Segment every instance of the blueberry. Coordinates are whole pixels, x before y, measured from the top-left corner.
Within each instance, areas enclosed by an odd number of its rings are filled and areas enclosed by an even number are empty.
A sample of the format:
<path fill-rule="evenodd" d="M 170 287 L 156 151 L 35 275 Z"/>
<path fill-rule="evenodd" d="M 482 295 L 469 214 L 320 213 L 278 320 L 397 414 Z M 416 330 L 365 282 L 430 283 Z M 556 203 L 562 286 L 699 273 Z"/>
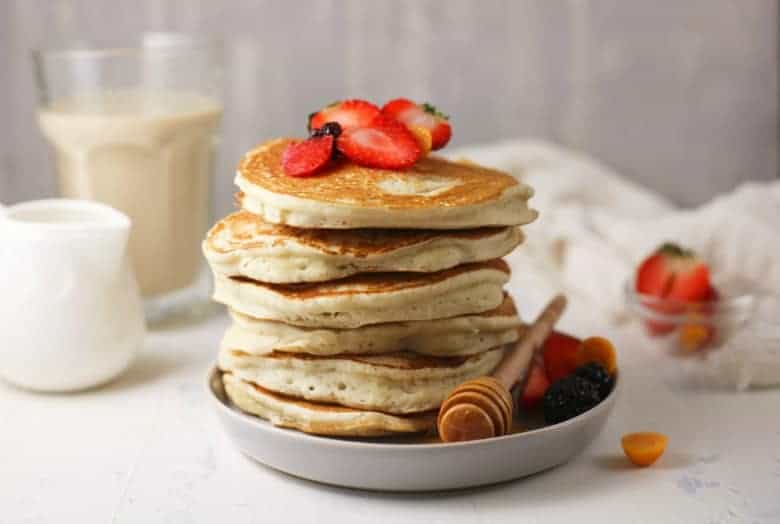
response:
<path fill-rule="evenodd" d="M 339 123 L 334 121 L 325 123 L 322 127 L 312 130 L 311 135 L 312 137 L 325 136 L 331 135 L 335 139 L 342 133 L 342 129 Z"/>

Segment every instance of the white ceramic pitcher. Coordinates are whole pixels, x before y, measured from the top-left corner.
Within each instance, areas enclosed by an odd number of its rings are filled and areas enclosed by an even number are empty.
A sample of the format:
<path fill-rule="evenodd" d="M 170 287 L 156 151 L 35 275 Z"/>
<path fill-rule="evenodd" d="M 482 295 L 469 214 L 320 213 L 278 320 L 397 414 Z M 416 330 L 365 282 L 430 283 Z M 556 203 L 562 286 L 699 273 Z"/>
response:
<path fill-rule="evenodd" d="M 27 202 L 0 210 L 0 363 L 0 376 L 18 386 L 41 391 L 69 391 L 87 388 L 109 381 L 127 368 L 142 345 L 145 330 L 142 304 L 127 253 L 127 245 L 131 224 L 125 215 L 107 205 L 81 200 L 52 199 Z"/>

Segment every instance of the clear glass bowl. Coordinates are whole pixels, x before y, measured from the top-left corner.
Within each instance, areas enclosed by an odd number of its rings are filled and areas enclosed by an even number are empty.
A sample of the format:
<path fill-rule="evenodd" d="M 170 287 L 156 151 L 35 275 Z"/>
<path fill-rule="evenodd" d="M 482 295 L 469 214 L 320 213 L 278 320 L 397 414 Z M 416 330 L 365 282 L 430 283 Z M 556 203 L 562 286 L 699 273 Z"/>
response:
<path fill-rule="evenodd" d="M 737 329 L 745 324 L 751 317 L 757 304 L 757 296 L 749 293 L 721 296 L 716 301 L 704 302 L 687 302 L 663 299 L 658 297 L 637 293 L 633 279 L 629 279 L 624 286 L 624 294 L 627 308 L 642 321 L 648 337 L 671 340 L 682 352 L 691 352 L 720 345 Z"/>

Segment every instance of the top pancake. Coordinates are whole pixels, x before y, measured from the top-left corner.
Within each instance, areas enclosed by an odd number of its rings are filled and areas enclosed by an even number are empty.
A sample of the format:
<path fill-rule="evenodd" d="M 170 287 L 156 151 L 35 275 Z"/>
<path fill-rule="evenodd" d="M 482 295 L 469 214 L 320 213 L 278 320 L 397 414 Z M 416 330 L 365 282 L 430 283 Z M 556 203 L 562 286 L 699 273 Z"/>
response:
<path fill-rule="evenodd" d="M 268 222 L 308 228 L 408 228 L 447 229 L 524 224 L 533 221 L 538 214 L 527 206 L 527 201 L 533 194 L 533 190 L 508 174 L 469 163 L 458 163 L 434 156 L 424 158 L 407 170 L 400 171 L 363 167 L 344 160 L 336 161 L 313 177 L 289 177 L 284 174 L 281 164 L 282 153 L 292 139 L 277 139 L 265 143 L 247 153 L 239 165 L 236 183 L 244 194 L 240 202 L 245 209 L 262 217 Z"/>

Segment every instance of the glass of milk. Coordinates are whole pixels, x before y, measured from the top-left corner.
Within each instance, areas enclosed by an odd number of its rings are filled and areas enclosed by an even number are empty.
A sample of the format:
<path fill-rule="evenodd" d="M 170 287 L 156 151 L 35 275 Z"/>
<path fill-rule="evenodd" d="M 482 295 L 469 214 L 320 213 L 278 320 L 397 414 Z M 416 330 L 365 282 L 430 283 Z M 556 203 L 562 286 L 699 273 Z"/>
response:
<path fill-rule="evenodd" d="M 132 221 L 130 253 L 145 305 L 147 320 L 155 323 L 173 316 L 197 313 L 206 307 L 210 283 L 200 252 L 200 243 L 210 221 L 211 189 L 218 129 L 222 111 L 221 94 L 222 48 L 219 42 L 174 34 L 157 33 L 144 35 L 134 46 L 111 48 L 80 47 L 71 49 L 35 51 L 34 62 L 40 102 L 38 118 L 43 133 L 53 147 L 60 190 L 64 197 L 101 201 L 126 213 Z"/>

